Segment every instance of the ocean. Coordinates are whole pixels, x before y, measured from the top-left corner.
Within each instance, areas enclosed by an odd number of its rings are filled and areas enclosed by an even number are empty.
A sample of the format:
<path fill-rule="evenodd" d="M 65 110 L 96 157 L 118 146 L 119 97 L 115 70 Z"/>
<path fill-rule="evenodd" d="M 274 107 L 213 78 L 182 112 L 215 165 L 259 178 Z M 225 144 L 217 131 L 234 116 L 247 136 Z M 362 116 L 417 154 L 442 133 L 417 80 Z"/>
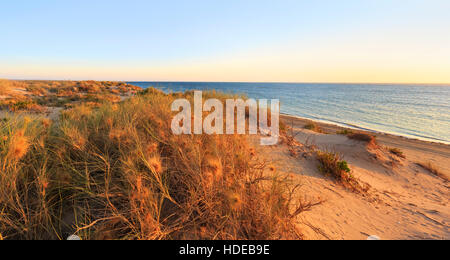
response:
<path fill-rule="evenodd" d="M 165 92 L 183 92 L 187 90 L 216 90 L 228 93 L 244 94 L 250 98 L 259 99 L 279 99 L 281 103 L 281 113 L 343 126 L 393 134 L 406 137 L 450 144 L 450 85 L 386 84 L 327 84 L 305 83 L 221 83 L 199 82 L 128 82 L 144 88 L 154 87 Z"/>

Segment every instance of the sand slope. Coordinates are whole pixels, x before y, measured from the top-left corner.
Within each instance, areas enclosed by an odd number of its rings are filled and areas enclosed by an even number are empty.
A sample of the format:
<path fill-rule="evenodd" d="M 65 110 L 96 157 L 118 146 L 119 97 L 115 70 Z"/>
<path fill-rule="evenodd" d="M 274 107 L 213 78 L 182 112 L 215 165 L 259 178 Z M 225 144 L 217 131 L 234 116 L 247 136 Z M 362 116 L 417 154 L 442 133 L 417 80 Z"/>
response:
<path fill-rule="evenodd" d="M 323 150 L 338 151 L 349 163 L 355 176 L 372 187 L 366 195 L 352 193 L 330 178 L 325 176 L 318 171 L 316 158 L 309 154 L 301 154 L 294 158 L 290 154 L 287 146 L 283 144 L 273 147 L 258 147 L 266 155 L 266 159 L 272 161 L 282 173 L 292 174 L 303 185 L 298 195 L 311 199 L 321 198 L 326 202 L 310 211 L 302 214 L 299 221 L 306 239 L 365 239 L 370 235 L 376 235 L 384 239 L 450 239 L 450 228 L 449 186 L 448 181 L 434 175 L 415 163 L 429 161 L 439 167 L 440 171 L 448 176 L 450 165 L 450 146 L 408 139 L 390 135 L 376 134 L 380 148 L 367 148 L 366 144 L 349 139 L 345 136 L 333 134 L 320 134 L 303 129 L 306 120 L 283 117 L 285 122 L 292 125 L 296 134 L 296 139 L 303 144 L 314 145 Z M 406 154 L 406 160 L 392 154 L 384 146 L 400 148 Z M 326 132 L 335 133 L 340 128 L 332 125 L 319 124 Z"/>

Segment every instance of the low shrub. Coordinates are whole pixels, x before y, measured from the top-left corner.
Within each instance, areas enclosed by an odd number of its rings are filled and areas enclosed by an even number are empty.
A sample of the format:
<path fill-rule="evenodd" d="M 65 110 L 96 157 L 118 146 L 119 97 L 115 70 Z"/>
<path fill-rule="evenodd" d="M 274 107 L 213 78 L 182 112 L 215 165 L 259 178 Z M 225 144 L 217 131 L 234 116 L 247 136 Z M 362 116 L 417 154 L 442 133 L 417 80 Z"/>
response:
<path fill-rule="evenodd" d="M 406 157 L 401 149 L 397 148 L 388 148 L 390 153 L 391 153 L 401 158 L 405 159 Z"/>
<path fill-rule="evenodd" d="M 317 123 L 313 122 L 311 122 L 304 126 L 305 129 L 319 133 L 324 133 L 324 132 Z"/>
<path fill-rule="evenodd" d="M 335 134 L 342 135 L 349 135 L 353 134 L 353 131 L 352 131 L 348 129 L 342 129 L 344 130 L 337 131 L 337 133 Z"/>
<path fill-rule="evenodd" d="M 325 175 L 333 177 L 335 179 L 346 187 L 356 192 L 366 192 L 367 188 L 362 186 L 357 179 L 353 176 L 352 171 L 346 161 L 342 159 L 340 154 L 334 152 L 320 151 L 316 151 L 316 155 L 319 162 L 319 166 L 318 167 L 319 171 Z"/>
<path fill-rule="evenodd" d="M 354 140 L 367 143 L 369 145 L 377 146 L 377 141 L 375 136 L 365 133 L 351 133 L 347 135 L 348 138 Z"/>
<path fill-rule="evenodd" d="M 5 95 L 5 96 L 10 94 L 12 90 L 12 83 L 8 80 L 6 80 L 0 79 L 0 95 Z"/>

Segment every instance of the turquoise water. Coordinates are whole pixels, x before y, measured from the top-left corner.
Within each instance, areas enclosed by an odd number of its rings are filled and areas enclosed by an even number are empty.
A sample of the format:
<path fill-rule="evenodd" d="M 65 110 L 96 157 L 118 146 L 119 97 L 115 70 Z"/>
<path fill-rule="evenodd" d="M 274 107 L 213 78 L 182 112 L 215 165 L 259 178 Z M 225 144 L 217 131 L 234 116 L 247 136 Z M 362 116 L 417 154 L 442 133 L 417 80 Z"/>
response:
<path fill-rule="evenodd" d="M 382 84 L 340 84 L 276 83 L 216 83 L 194 82 L 129 82 L 133 84 L 145 88 L 152 86 L 167 92 L 178 92 L 188 90 L 217 90 L 229 93 L 245 94 L 249 97 L 257 99 L 263 98 L 270 99 L 279 99 L 281 103 L 281 112 L 295 116 L 347 126 L 388 133 L 413 138 L 450 144 L 450 85 L 404 85 Z"/>

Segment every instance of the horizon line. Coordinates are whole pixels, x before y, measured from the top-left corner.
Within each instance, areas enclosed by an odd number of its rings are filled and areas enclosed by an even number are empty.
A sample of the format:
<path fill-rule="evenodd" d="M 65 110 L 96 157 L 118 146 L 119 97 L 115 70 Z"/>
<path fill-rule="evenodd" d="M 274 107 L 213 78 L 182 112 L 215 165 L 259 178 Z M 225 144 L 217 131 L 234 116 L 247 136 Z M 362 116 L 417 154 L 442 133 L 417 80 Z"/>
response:
<path fill-rule="evenodd" d="M 21 81 L 104 81 L 119 82 L 142 83 L 146 82 L 175 83 L 247 83 L 270 84 L 332 84 L 358 84 L 377 85 L 381 84 L 398 85 L 404 85 L 408 84 L 413 85 L 450 85 L 450 82 L 433 83 L 427 82 L 335 82 L 329 81 L 331 82 L 323 81 L 325 82 L 317 81 L 255 81 L 215 81 L 181 80 L 111 80 L 107 79 L 103 80 L 91 79 L 84 79 L 80 80 L 72 79 L 15 79 L 1 78 L 0 79 L 14 80 Z"/>
<path fill-rule="evenodd" d="M 378 84 L 401 85 L 407 84 L 416 85 L 450 85 L 450 82 L 446 83 L 439 83 L 421 82 L 417 83 L 409 82 L 395 82 L 397 83 L 391 82 L 328 82 L 312 81 L 310 82 L 306 81 L 302 82 L 288 81 L 285 82 L 281 81 L 171 81 L 163 80 L 165 81 L 157 80 L 151 81 L 120 81 L 123 82 L 139 83 L 150 82 L 173 83 L 245 83 L 274 84 L 278 83 L 283 84 Z"/>

